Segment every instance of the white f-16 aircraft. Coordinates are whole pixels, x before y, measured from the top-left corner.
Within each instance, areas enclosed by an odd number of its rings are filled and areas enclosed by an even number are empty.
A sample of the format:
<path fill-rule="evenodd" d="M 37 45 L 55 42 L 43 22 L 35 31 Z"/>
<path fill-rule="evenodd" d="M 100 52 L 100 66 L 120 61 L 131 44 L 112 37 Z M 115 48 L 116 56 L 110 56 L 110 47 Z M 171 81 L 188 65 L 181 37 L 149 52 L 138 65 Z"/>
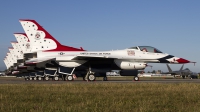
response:
<path fill-rule="evenodd" d="M 68 73 L 67 76 L 67 80 L 74 80 L 72 75 L 75 69 L 87 69 L 87 74 L 85 75 L 85 79 L 93 81 L 96 78 L 95 71 L 103 71 L 118 70 L 122 70 L 122 73 L 127 72 L 133 70 L 143 70 L 147 65 L 147 63 L 172 63 L 176 64 L 191 63 L 195 63 L 185 59 L 177 57 L 164 53 L 157 49 L 153 47 L 149 46 L 141 46 L 131 47 L 127 49 L 108 51 L 86 51 L 82 49 L 79 49 L 62 45 L 55 39 L 45 30 L 34 20 L 20 20 L 21 25 L 29 38 L 31 42 L 32 47 L 31 51 L 35 53 L 25 54 L 25 65 L 29 65 L 36 64 L 47 61 L 55 62 L 57 64 L 66 67 Z M 139 80 L 137 74 L 133 74 L 135 81 Z"/>

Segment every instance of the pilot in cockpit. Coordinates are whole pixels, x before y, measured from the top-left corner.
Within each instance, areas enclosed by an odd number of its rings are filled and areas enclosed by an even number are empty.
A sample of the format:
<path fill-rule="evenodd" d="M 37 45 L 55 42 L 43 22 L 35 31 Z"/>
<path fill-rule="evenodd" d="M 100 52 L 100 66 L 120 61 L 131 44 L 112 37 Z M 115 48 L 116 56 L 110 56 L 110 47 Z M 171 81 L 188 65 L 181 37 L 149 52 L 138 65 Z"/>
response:
<path fill-rule="evenodd" d="M 147 52 L 147 49 L 145 48 L 142 49 L 143 52 Z"/>
<path fill-rule="evenodd" d="M 157 52 L 155 48 L 154 51 L 155 54 Z"/>

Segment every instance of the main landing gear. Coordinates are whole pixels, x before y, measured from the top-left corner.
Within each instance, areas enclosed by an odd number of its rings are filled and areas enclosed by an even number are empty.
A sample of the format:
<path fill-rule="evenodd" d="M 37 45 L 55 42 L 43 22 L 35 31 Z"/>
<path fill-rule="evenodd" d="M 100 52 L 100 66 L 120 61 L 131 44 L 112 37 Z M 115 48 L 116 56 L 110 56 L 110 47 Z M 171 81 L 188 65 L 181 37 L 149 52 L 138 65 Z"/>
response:
<path fill-rule="evenodd" d="M 65 77 L 64 75 L 64 80 L 67 81 L 73 81 L 74 80 L 73 75 L 66 75 Z"/>
<path fill-rule="evenodd" d="M 45 76 L 44 79 L 45 81 L 49 81 L 49 76 Z"/>
<path fill-rule="evenodd" d="M 52 78 L 56 81 L 60 80 L 59 79 L 59 78 L 60 77 L 56 76 Z"/>
<path fill-rule="evenodd" d="M 38 77 L 38 80 L 41 81 L 42 79 L 42 77 Z"/>
<path fill-rule="evenodd" d="M 95 76 L 94 72 L 88 71 L 84 78 L 82 79 L 85 81 L 95 81 L 96 80 L 96 76 Z"/>

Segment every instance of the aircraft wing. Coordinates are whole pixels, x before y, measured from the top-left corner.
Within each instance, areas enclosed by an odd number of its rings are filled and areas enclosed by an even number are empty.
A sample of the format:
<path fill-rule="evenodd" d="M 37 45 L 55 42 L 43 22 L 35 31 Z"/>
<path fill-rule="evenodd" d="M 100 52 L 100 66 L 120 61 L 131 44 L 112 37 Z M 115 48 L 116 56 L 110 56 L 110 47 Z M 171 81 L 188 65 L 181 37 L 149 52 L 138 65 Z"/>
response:
<path fill-rule="evenodd" d="M 55 60 L 55 57 L 43 57 L 41 58 L 35 58 L 25 61 L 25 64 L 34 64 L 46 61 L 51 60 Z"/>
<path fill-rule="evenodd" d="M 91 55 L 88 56 L 82 55 L 78 55 L 76 56 L 71 60 L 88 60 L 99 59 L 103 60 L 106 59 L 104 60 L 113 59 L 119 59 L 123 60 L 124 59 L 122 57 L 118 57 L 104 56 L 98 56 L 100 55 L 94 56 L 89 56 Z M 130 60 L 126 58 L 124 60 L 128 60 L 134 62 L 142 62 L 146 63 L 153 62 L 151 63 L 156 62 L 160 62 L 158 60 L 152 59 L 132 59 Z"/>

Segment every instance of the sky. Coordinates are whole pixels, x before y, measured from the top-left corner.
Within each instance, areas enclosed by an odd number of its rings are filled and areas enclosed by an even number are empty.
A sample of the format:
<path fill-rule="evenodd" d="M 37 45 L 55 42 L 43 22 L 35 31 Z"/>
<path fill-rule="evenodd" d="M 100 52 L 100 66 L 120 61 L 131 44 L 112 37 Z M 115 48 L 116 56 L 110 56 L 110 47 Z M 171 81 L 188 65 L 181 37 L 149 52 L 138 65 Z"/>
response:
<path fill-rule="evenodd" d="M 200 62 L 199 58 L 200 54 L 200 6 L 200 0 L 98 0 L 72 0 L 46 1 L 36 0 L 32 1 L 22 0 L 5 0 L 0 2 L 0 51 L 1 49 L 0 58 L 0 70 L 6 69 L 3 59 L 8 51 L 8 47 L 11 47 L 10 41 L 16 41 L 13 33 L 20 32 L 24 32 L 18 19 L 34 19 L 40 24 L 53 36 L 64 45 L 76 47 L 82 47 L 89 51 L 94 51 L 113 50 L 129 48 L 130 47 L 143 45 L 148 46 L 152 46 L 165 53 L 197 62 L 196 64 L 185 64 L 184 67 L 196 72 L 200 72 Z M 165 64 L 154 64 L 148 63 L 153 66 L 152 70 L 149 66 L 145 71 L 160 70 L 167 72 L 167 68 Z M 176 64 L 170 64 L 172 70 L 179 70 L 182 65 Z"/>

